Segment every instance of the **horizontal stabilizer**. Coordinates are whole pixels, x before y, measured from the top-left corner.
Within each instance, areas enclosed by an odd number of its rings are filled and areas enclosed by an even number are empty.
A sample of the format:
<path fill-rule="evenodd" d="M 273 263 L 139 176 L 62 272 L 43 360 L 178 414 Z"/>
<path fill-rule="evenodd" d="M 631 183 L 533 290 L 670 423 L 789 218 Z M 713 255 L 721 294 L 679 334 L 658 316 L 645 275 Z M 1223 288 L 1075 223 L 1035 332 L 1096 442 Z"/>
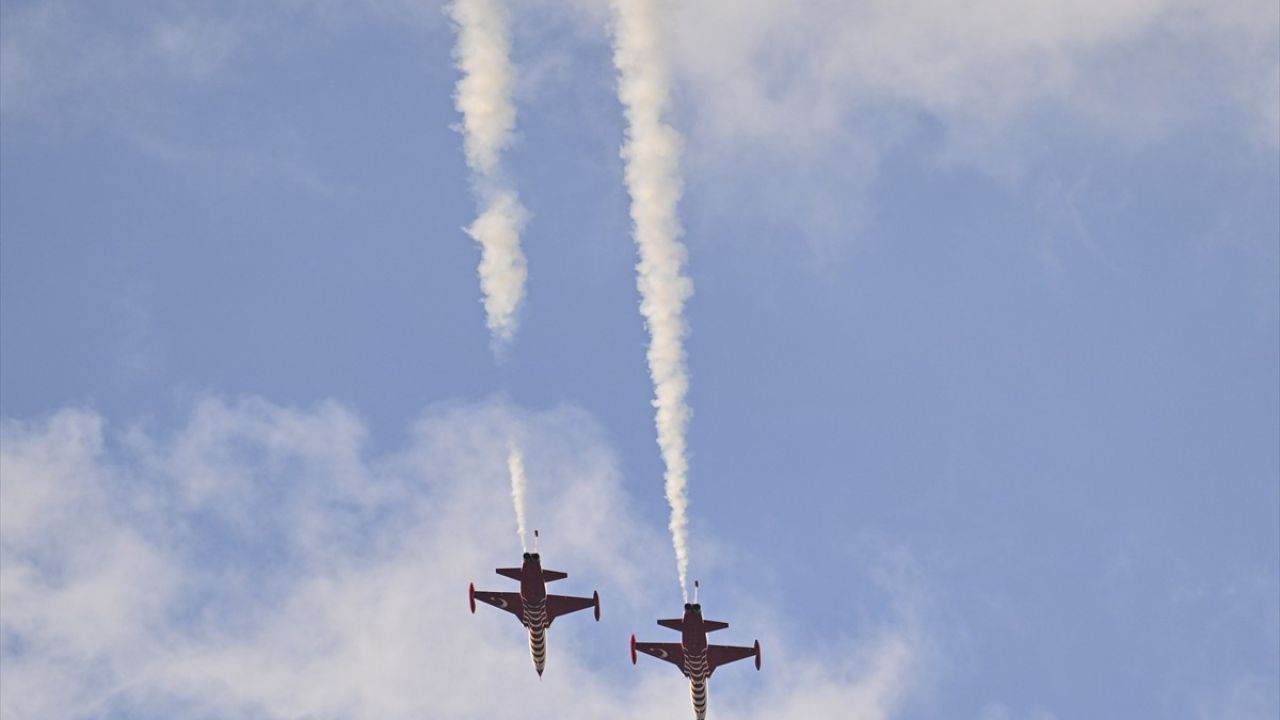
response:
<path fill-rule="evenodd" d="M 542 578 L 544 582 L 550 582 L 560 580 L 567 578 L 567 573 L 551 570 L 543 569 L 542 574 Z"/>
<path fill-rule="evenodd" d="M 498 574 L 521 582 L 523 578 L 523 572 L 521 568 L 499 568 L 494 571 Z"/>
<path fill-rule="evenodd" d="M 729 626 L 728 622 L 716 621 L 708 621 L 704 620 L 703 627 L 704 632 L 711 632 L 728 628 Z"/>
<path fill-rule="evenodd" d="M 683 619 L 678 618 L 676 619 L 661 619 L 657 621 L 658 625 L 665 627 L 681 632 L 683 631 Z"/>

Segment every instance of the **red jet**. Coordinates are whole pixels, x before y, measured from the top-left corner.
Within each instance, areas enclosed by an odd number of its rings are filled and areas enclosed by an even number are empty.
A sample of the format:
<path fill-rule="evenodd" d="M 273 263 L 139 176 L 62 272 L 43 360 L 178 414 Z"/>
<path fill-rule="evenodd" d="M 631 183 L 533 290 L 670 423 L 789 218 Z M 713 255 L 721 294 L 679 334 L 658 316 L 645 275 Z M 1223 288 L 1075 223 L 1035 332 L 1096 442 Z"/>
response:
<path fill-rule="evenodd" d="M 707 681 L 716 668 L 732 662 L 754 656 L 756 669 L 761 668 L 761 651 L 758 639 L 752 647 L 708 645 L 707 633 L 728 628 L 728 623 L 703 619 L 701 607 L 696 601 L 697 585 L 695 581 L 695 603 L 685 603 L 683 619 L 659 619 L 657 624 L 682 632 L 681 643 L 651 643 L 637 642 L 635 635 L 631 636 L 631 660 L 635 665 L 638 651 L 675 664 L 685 676 L 689 678 L 692 701 L 697 720 L 705 720 L 707 701 Z"/>
<path fill-rule="evenodd" d="M 470 612 L 475 613 L 477 600 L 509 612 L 516 616 L 528 630 L 530 650 L 535 668 L 540 678 L 544 671 L 546 647 L 546 631 L 557 617 L 593 607 L 596 621 L 600 620 L 600 608 L 598 592 L 594 592 L 591 598 L 556 595 L 547 595 L 544 583 L 565 579 L 567 573 L 542 569 L 538 552 L 524 552 L 522 568 L 497 568 L 496 573 L 520 581 L 520 593 L 477 591 L 472 583 L 469 588 Z"/>

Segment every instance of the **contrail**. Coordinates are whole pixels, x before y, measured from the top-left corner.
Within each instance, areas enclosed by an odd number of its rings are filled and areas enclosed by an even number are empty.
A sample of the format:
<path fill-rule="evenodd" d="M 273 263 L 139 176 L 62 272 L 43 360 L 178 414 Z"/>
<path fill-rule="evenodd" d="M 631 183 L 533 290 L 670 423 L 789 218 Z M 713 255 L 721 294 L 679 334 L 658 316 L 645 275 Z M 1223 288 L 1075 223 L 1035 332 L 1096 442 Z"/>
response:
<path fill-rule="evenodd" d="M 671 509 L 670 526 L 681 588 L 687 600 L 688 543 L 687 538 L 687 454 L 685 434 L 690 414 L 687 404 L 688 376 L 684 360 L 683 338 L 686 332 L 682 306 L 692 292 L 692 282 L 681 273 L 687 252 L 679 240 L 681 231 L 675 210 L 683 188 L 678 166 L 682 145 L 680 134 L 662 120 L 669 105 L 670 91 L 660 28 L 654 3 L 647 0 L 614 0 L 614 62 L 619 74 L 618 93 L 628 124 L 621 155 L 625 162 L 625 177 L 631 200 L 631 216 L 640 257 L 637 269 L 642 311 L 651 338 L 647 356 L 654 387 L 658 443 L 666 466 L 665 490 Z"/>
<path fill-rule="evenodd" d="M 527 540 L 525 502 L 527 483 L 525 475 L 522 453 L 513 440 L 508 442 L 508 466 L 511 479 L 511 491 L 517 523 L 517 531 L 522 547 L 522 551 L 527 551 Z"/>
<path fill-rule="evenodd" d="M 510 45 L 506 13 L 501 0 L 454 0 L 449 9 L 458 36 L 454 54 L 462 74 L 455 91 L 455 107 L 461 114 L 466 160 L 472 172 L 473 189 L 480 211 L 474 223 L 464 230 L 481 246 L 480 278 L 488 327 L 497 347 L 508 343 L 514 336 L 527 273 L 526 261 L 519 244 L 519 235 L 528 216 L 502 174 L 501 153 L 512 142 L 516 116 L 513 94 L 515 73 L 509 57 Z"/>

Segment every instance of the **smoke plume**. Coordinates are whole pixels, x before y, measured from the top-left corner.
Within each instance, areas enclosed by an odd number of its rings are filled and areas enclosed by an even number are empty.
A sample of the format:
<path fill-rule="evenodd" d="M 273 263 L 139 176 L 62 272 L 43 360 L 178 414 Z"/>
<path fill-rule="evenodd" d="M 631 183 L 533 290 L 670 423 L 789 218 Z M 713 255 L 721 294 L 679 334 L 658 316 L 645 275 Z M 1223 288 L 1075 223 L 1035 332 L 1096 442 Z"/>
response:
<path fill-rule="evenodd" d="M 523 551 L 527 552 L 527 540 L 525 502 L 527 483 L 525 475 L 522 453 L 514 441 L 509 441 L 508 446 L 508 466 L 511 479 L 511 492 L 517 523 L 517 531 Z"/>
<path fill-rule="evenodd" d="M 671 509 L 670 526 L 681 588 L 687 599 L 687 476 L 688 464 L 685 433 L 690 414 L 686 400 L 688 381 L 683 345 L 686 328 L 683 316 L 684 301 L 692 294 L 692 282 L 681 273 L 687 252 L 679 241 L 681 231 L 675 210 L 683 188 L 678 165 L 682 144 L 680 135 L 663 120 L 669 104 L 670 90 L 660 27 L 654 2 L 647 0 L 614 0 L 614 62 L 619 74 L 618 93 L 628 124 L 621 155 L 625 162 L 625 179 L 631 199 L 633 230 L 640 258 L 637 268 L 642 313 L 651 337 L 647 357 L 655 391 L 657 439 L 666 468 L 665 490 Z"/>
<path fill-rule="evenodd" d="M 477 220 L 464 230 L 481 246 L 481 259 L 479 271 L 487 325 L 497 346 L 508 343 L 514 336 L 527 273 L 526 261 L 519 244 L 519 235 L 528 216 L 502 173 L 501 152 L 512 143 L 516 116 L 513 94 L 515 73 L 509 57 L 510 44 L 506 13 L 501 0 L 455 0 L 449 7 L 457 35 L 454 54 L 462 74 L 455 91 L 455 107 L 461 114 L 466 160 L 472 174 L 473 189 L 479 209 Z"/>

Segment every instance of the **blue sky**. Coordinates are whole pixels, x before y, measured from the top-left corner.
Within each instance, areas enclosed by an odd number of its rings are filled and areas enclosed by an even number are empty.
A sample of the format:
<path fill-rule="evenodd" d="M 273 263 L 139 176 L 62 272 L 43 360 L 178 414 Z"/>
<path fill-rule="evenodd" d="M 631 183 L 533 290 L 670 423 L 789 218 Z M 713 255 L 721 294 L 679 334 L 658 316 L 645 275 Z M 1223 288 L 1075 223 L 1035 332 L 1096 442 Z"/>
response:
<path fill-rule="evenodd" d="M 453 33 L 441 5 L 429 2 L 93 3 L 3 1 L 0 76 L 0 410 L 3 432 L 3 713 L 7 717 L 494 717 L 534 703 L 533 717 L 690 715 L 683 679 L 663 665 L 626 666 L 626 635 L 662 639 L 652 620 L 679 610 L 637 291 L 607 2 L 512 2 L 517 140 L 504 156 L 508 177 L 531 215 L 521 239 L 530 271 L 517 335 L 500 363 L 491 352 L 468 225 L 476 215 L 454 107 Z M 1272 2 L 788 3 L 758 1 L 666 10 L 676 127 L 685 137 L 682 219 L 695 293 L 689 301 L 691 565 L 710 615 L 733 623 L 723 642 L 764 644 L 765 671 L 727 667 L 712 682 L 712 717 L 1010 718 L 1266 718 L 1280 709 L 1280 13 Z M 518 628 L 505 617 L 465 614 L 462 585 L 501 586 L 490 569 L 516 560 L 504 445 L 512 433 L 526 446 L 532 524 L 543 529 L 547 564 L 570 573 L 568 593 L 600 589 L 606 617 L 554 627 L 547 680 L 537 684 Z"/>

